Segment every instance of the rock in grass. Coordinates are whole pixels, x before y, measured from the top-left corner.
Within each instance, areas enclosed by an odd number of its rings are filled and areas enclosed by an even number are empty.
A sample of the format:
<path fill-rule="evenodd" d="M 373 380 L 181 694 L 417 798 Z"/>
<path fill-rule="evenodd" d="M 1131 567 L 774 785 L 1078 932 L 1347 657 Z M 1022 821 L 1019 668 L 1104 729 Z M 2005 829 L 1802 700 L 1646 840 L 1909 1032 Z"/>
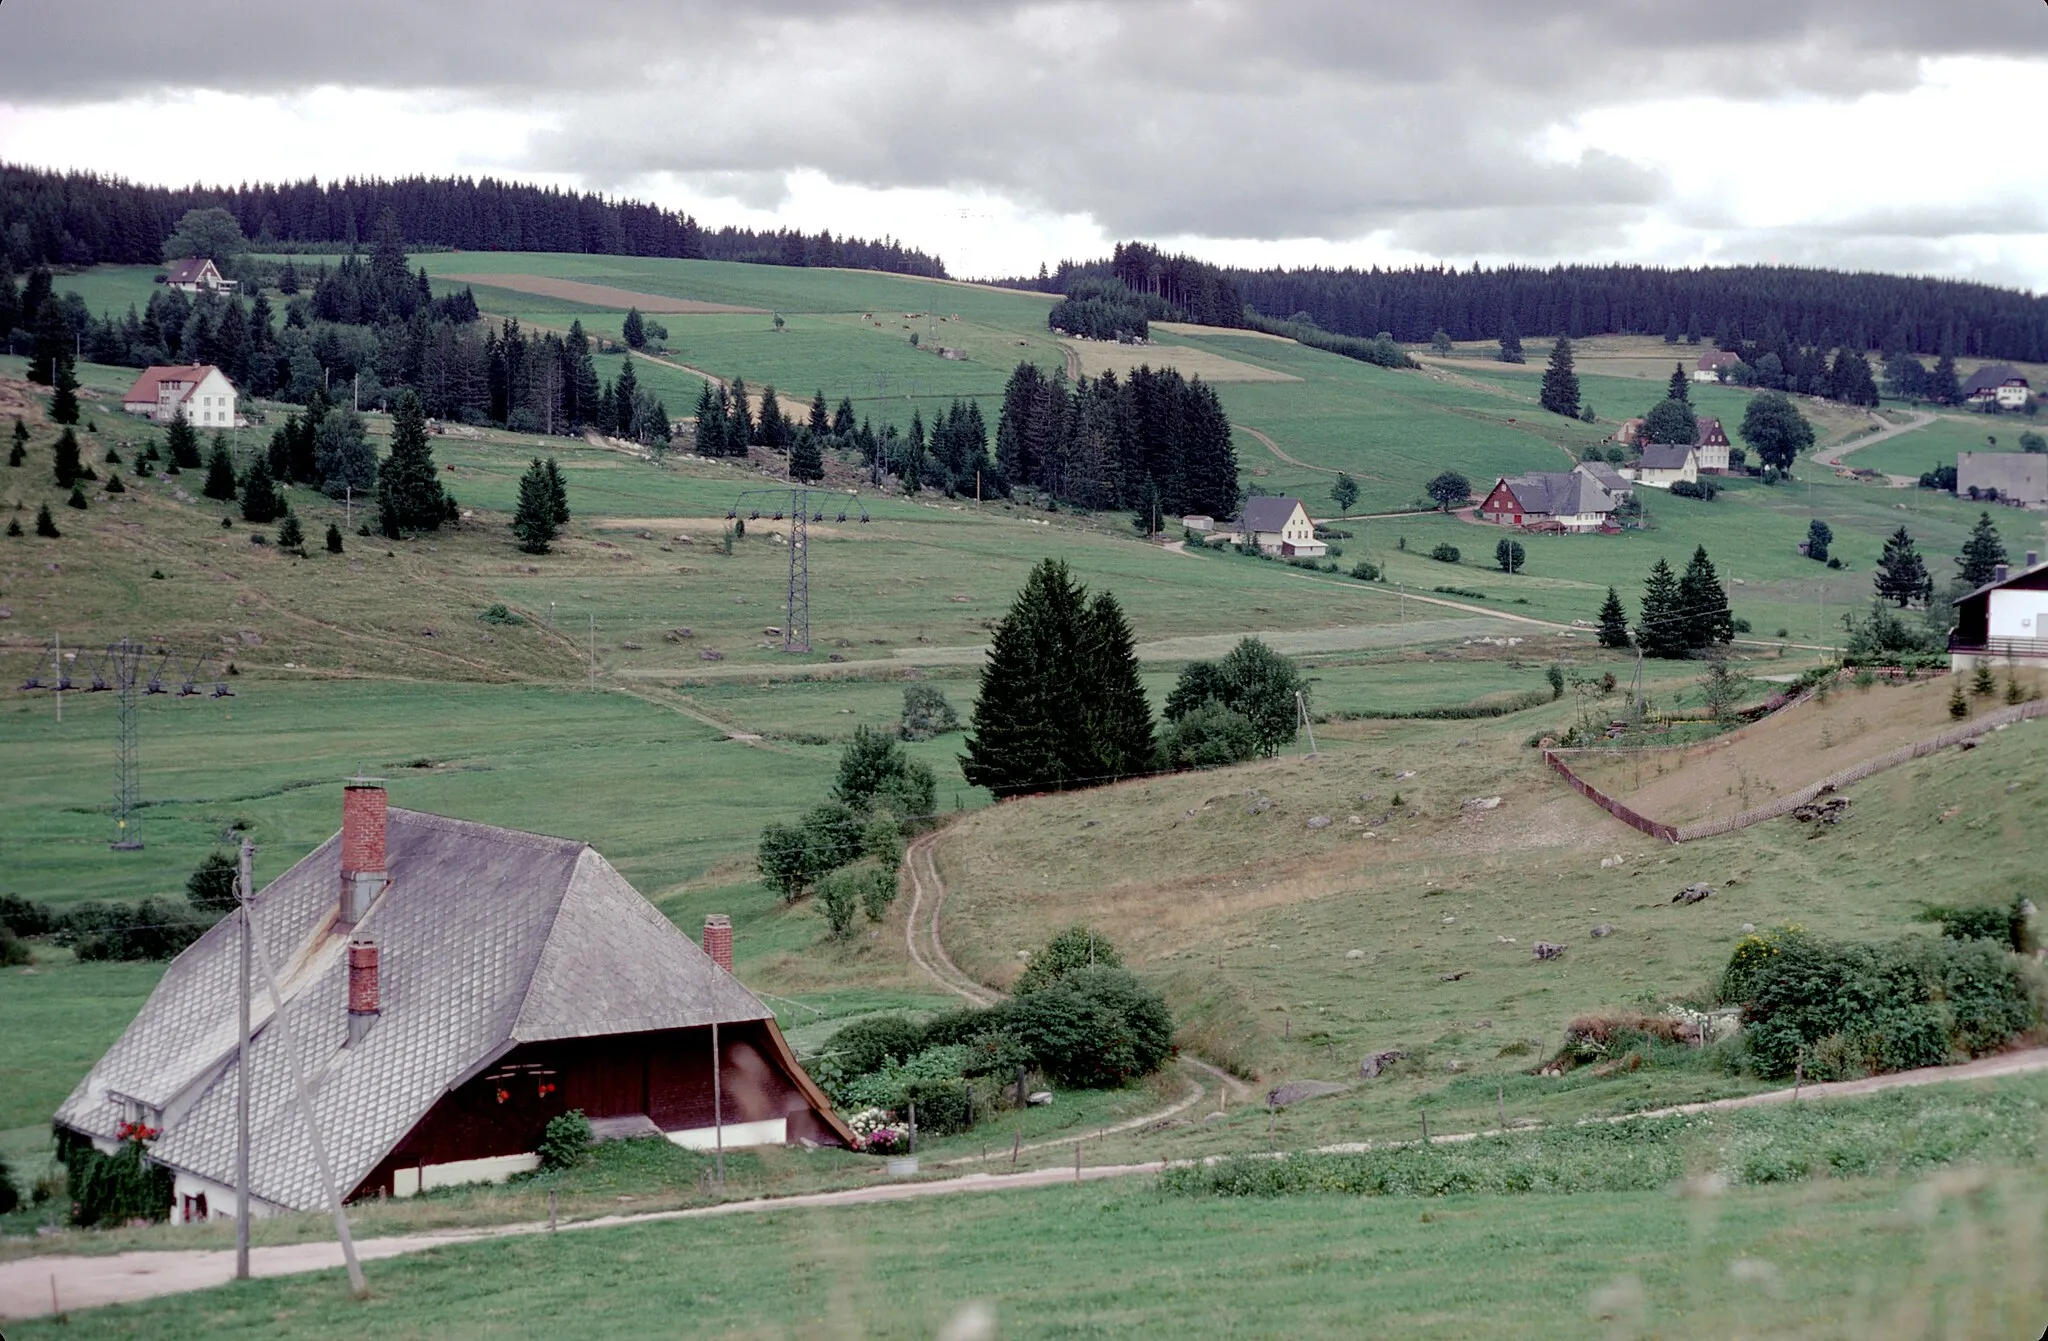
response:
<path fill-rule="evenodd" d="M 1393 1049 L 1375 1053 L 1363 1060 L 1360 1066 L 1360 1077 L 1367 1079 L 1378 1078 L 1393 1062 L 1405 1059 L 1407 1055 L 1403 1050 Z"/>
<path fill-rule="evenodd" d="M 1614 928 L 1609 924 L 1602 923 L 1592 928 L 1589 934 L 1594 938 L 1605 938 L 1613 934 Z"/>
<path fill-rule="evenodd" d="M 1311 830 L 1320 830 L 1331 826 L 1332 820 L 1329 816 L 1319 815 L 1310 818 L 1307 822 L 1307 828 Z"/>
<path fill-rule="evenodd" d="M 1270 1107 L 1283 1108 L 1310 1099 L 1346 1091 L 1349 1087 L 1339 1083 L 1323 1081 L 1296 1081 L 1282 1084 L 1269 1091 L 1267 1098 Z"/>
<path fill-rule="evenodd" d="M 1712 887 L 1703 883 L 1693 883 L 1686 886 L 1672 897 L 1671 902 L 1689 905 L 1698 903 L 1712 896 L 1715 892 Z"/>
<path fill-rule="evenodd" d="M 1556 959 L 1566 952 L 1569 946 L 1562 944 L 1557 944 L 1539 940 L 1533 947 L 1533 957 L 1540 961 L 1547 961 Z"/>

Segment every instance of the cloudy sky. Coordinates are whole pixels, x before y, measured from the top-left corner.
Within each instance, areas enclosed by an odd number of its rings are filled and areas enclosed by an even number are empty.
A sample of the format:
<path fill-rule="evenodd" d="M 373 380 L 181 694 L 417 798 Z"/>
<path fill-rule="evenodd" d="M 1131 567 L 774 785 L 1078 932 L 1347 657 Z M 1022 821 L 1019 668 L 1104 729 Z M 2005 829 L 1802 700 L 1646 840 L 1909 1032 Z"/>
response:
<path fill-rule="evenodd" d="M 178 6 L 100 0 L 0 6 L 0 159 L 167 182 L 486 172 L 659 200 L 706 221 L 893 235 L 941 254 L 955 275 L 1016 274 L 1134 236 L 1240 264 L 1779 261 L 1949 274 L 2048 290 L 2048 185 L 2037 128 L 2048 100 L 2048 7 L 2030 0 L 1717 0 L 1713 3 L 1316 0 L 1051 0 L 767 0 L 734 6 L 698 0 L 515 0 L 465 5 L 363 0 L 263 5 L 187 0 Z"/>

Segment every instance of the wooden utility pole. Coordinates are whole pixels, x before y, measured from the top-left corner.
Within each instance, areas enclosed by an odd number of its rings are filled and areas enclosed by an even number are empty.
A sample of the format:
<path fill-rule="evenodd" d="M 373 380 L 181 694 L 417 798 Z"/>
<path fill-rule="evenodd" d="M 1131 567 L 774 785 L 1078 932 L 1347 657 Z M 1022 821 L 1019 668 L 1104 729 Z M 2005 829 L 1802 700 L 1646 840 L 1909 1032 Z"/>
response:
<path fill-rule="evenodd" d="M 718 1021 L 714 1019 L 711 1026 L 713 1089 L 714 1093 L 714 1129 L 716 1181 L 721 1191 L 724 1186 L 723 1139 L 722 1134 L 722 1071 Z"/>
<path fill-rule="evenodd" d="M 249 911 L 252 899 L 252 844 L 245 838 L 241 845 L 238 881 L 239 909 L 238 1034 L 236 1112 L 236 1188 L 237 1192 L 236 1279 L 245 1280 L 250 1278 L 249 1260 L 251 1207 L 249 1161 L 250 1146 L 249 1105 L 250 1070 L 252 925 Z"/>

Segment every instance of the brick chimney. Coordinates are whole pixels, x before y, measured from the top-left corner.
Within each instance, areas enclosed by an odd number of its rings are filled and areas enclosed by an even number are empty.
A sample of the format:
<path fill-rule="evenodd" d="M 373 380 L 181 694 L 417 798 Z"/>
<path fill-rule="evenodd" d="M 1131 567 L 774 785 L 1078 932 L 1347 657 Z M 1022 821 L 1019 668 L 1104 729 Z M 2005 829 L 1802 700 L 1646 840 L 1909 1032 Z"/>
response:
<path fill-rule="evenodd" d="M 373 942 L 355 941 L 348 946 L 348 1044 L 352 1046 L 360 1042 L 375 1022 L 380 1012 L 379 949 Z"/>
<path fill-rule="evenodd" d="M 733 968 L 732 951 L 732 930 L 729 916 L 720 914 L 707 915 L 703 935 L 702 948 L 722 970 L 731 973 Z"/>
<path fill-rule="evenodd" d="M 387 795 L 381 780 L 358 777 L 345 782 L 338 925 L 351 928 L 366 914 L 371 903 L 388 883 L 386 848 L 387 824 Z"/>
<path fill-rule="evenodd" d="M 2025 568 L 2031 569 L 2039 565 L 2039 555 L 2037 551 L 2030 550 L 2025 552 Z"/>
<path fill-rule="evenodd" d="M 2002 562 L 1994 565 L 1993 576 L 1993 581 L 2002 583 L 2009 579 L 2010 573 L 2008 564 Z"/>

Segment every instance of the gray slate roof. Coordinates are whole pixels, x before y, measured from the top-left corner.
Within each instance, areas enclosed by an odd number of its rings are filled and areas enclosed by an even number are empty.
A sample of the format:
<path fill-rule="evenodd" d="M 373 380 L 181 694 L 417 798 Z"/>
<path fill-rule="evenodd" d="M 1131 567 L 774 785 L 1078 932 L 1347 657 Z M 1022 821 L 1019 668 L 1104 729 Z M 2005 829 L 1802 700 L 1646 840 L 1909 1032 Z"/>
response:
<path fill-rule="evenodd" d="M 388 868 L 392 882 L 351 933 L 334 928 L 339 881 L 338 834 L 255 896 L 255 920 L 273 963 L 344 1196 L 362 1181 L 443 1095 L 520 1043 L 767 1019 L 773 1012 L 703 953 L 587 844 L 393 808 L 388 813 Z M 223 1183 L 233 1183 L 237 934 L 233 919 L 220 923 L 176 959 L 137 1017 L 57 1112 L 59 1124 L 111 1140 L 123 1119 L 120 1094 L 165 1110 L 164 1135 L 150 1147 L 155 1161 Z M 282 1207 L 318 1210 L 325 1198 L 292 1094 L 282 1036 L 273 1023 L 258 967 L 251 1058 L 252 1194 Z M 347 1047 L 345 946 L 351 938 L 373 940 L 380 948 L 381 1017 L 356 1047 Z"/>
<path fill-rule="evenodd" d="M 1521 504 L 1525 515 L 1559 516 L 1612 512 L 1615 500 L 1597 480 L 1575 470 L 1568 472 L 1537 472 L 1509 478 L 1507 484 Z"/>
<path fill-rule="evenodd" d="M 1248 497 L 1243 503 L 1241 521 L 1242 530 L 1247 534 L 1258 532 L 1272 533 L 1281 531 L 1301 502 L 1297 498 L 1281 496 Z"/>
<path fill-rule="evenodd" d="M 1982 391 L 1992 390 L 2010 380 L 2017 380 L 2024 383 L 2027 379 L 2011 365 L 2001 364 L 1987 364 L 1975 370 L 1963 381 L 1961 389 L 1963 395 L 1967 397 Z"/>
<path fill-rule="evenodd" d="M 1619 495 L 1631 493 L 1634 487 L 1615 467 L 1605 462 L 1587 461 L 1576 467 L 1576 472 L 1584 475 L 1612 494 Z"/>
<path fill-rule="evenodd" d="M 1957 493 L 1965 498 L 1972 487 L 1982 490 L 1996 489 L 2001 497 L 2028 502 L 2048 502 L 2048 455 L 2010 452 L 1962 452 L 1958 454 L 1957 475 Z"/>
<path fill-rule="evenodd" d="M 1642 450 L 1638 468 L 1661 470 L 1682 470 L 1686 462 L 1686 458 L 1692 454 L 1694 449 L 1691 445 L 1677 444 L 1648 444 Z"/>

